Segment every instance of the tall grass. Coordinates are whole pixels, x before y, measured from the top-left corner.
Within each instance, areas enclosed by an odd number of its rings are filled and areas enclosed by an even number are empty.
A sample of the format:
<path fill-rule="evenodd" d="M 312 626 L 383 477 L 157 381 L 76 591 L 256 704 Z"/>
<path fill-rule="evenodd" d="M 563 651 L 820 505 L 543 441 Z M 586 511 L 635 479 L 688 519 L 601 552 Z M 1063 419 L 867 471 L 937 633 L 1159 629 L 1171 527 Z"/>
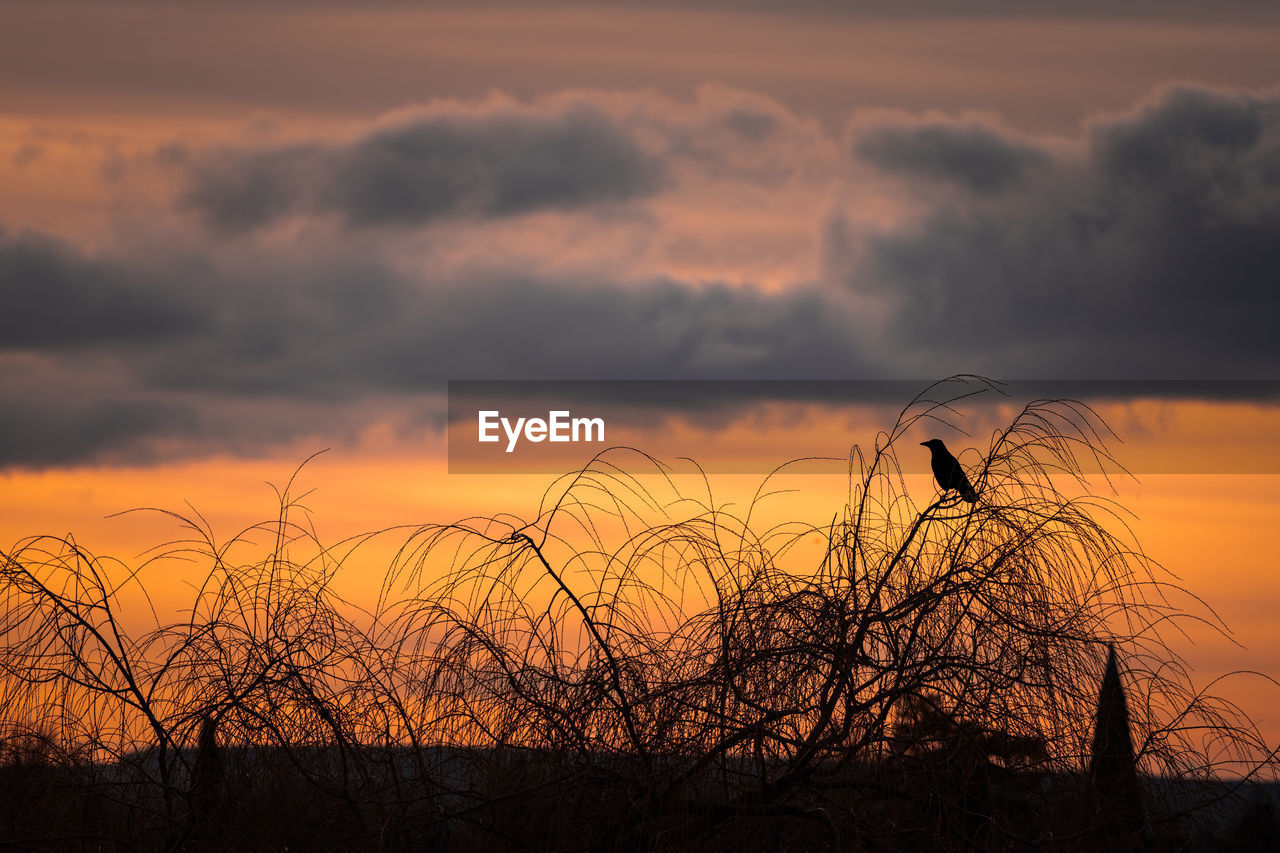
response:
<path fill-rule="evenodd" d="M 362 540 L 322 545 L 290 482 L 280 493 L 278 517 L 221 542 L 201 516 L 173 515 L 187 533 L 155 555 L 187 559 L 202 581 L 184 618 L 131 634 L 121 626 L 121 597 L 141 593 L 139 567 L 97 558 L 70 539 L 32 538 L 1 555 L 4 786 L 55 792 L 5 816 L 0 833 L 50 846 L 100 844 L 160 849 L 238 846 L 387 849 L 429 844 L 451 849 L 845 849 L 1044 846 L 1079 849 L 1093 842 L 1084 776 L 1107 644 L 1121 650 L 1140 768 L 1150 777 L 1205 783 L 1206 798 L 1223 768 L 1272 771 L 1271 754 L 1245 713 L 1197 689 L 1166 637 L 1182 620 L 1215 618 L 1182 611 L 1183 591 L 1131 541 L 1120 507 L 1091 493 L 1086 469 L 1110 458 L 1108 428 L 1087 406 L 1067 400 L 1035 401 L 992 436 L 972 479 L 980 501 L 908 492 L 898 453 L 914 426 L 947 420 L 984 381 L 932 386 L 907 405 L 894 425 L 851 453 L 849 502 L 831 521 L 761 527 L 758 502 L 737 513 L 714 500 L 710 486 L 683 495 L 658 461 L 618 448 L 554 483 L 534 519 L 499 515 L 413 529 L 387 571 L 376 608 L 366 614 L 334 593 L 332 580 Z M 1150 831 L 1191 839 L 1186 787 L 1151 789 Z"/>

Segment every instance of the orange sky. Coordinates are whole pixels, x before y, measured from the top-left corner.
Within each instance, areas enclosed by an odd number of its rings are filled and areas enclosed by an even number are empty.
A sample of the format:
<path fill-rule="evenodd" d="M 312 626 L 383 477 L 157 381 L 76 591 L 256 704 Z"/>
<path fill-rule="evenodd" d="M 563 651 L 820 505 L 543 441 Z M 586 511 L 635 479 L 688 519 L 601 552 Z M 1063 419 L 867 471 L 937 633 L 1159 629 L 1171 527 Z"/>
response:
<path fill-rule="evenodd" d="M 1200 684 L 1234 670 L 1258 670 L 1270 676 L 1280 655 L 1280 587 L 1275 582 L 1271 527 L 1280 505 L 1280 474 L 1143 474 L 1134 479 L 1114 478 L 1115 493 L 1095 478 L 1096 493 L 1117 501 L 1145 552 L 1175 576 L 1173 580 L 1204 600 L 1230 631 L 1230 640 L 1198 624 L 1183 623 L 1188 635 L 1169 634 L 1170 646 L 1193 666 Z M 268 483 L 283 487 L 297 459 L 214 459 L 149 467 L 94 467 L 6 473 L 0 481 L 0 539 L 10 544 L 33 534 L 74 535 L 81 548 L 137 566 L 155 547 L 187 535 L 172 518 L 150 512 L 116 514 L 137 507 L 153 507 L 190 515 L 192 507 L 205 517 L 221 540 L 274 516 L 275 496 Z M 336 450 L 310 461 L 299 477 L 297 491 L 313 490 L 304 502 L 324 544 L 403 524 L 360 548 L 338 575 L 334 589 L 360 607 L 372 608 L 394 552 L 416 525 L 508 512 L 531 520 L 554 477 L 547 474 L 449 474 L 438 444 L 413 453 L 371 442 L 367 448 Z M 778 485 L 799 490 L 778 500 L 775 512 L 760 513 L 759 530 L 782 519 L 821 525 L 840 513 L 847 495 L 847 480 L 838 474 L 783 476 Z M 191 604 L 202 570 L 169 561 L 152 565 L 141 575 L 163 622 Z M 1219 686 L 1217 692 L 1247 709 L 1272 743 L 1280 737 L 1280 718 L 1273 714 L 1278 689 L 1261 678 L 1241 675 Z M 711 483 L 719 502 L 742 509 L 762 482 L 756 474 L 712 474 Z M 797 437 L 743 428 L 740 438 L 748 444 L 729 451 L 740 462 L 749 453 L 761 463 L 774 462 L 759 445 L 793 446 Z M 934 488 L 927 474 L 912 473 L 907 481 L 917 500 L 927 500 Z M 720 441 L 704 433 L 701 460 L 711 466 Z M 1212 621 L 1212 615 L 1195 601 L 1182 599 L 1187 611 Z M 681 481 L 690 494 L 701 493 L 700 481 L 685 476 Z M 137 611 L 138 627 L 151 623 L 148 613 Z"/>

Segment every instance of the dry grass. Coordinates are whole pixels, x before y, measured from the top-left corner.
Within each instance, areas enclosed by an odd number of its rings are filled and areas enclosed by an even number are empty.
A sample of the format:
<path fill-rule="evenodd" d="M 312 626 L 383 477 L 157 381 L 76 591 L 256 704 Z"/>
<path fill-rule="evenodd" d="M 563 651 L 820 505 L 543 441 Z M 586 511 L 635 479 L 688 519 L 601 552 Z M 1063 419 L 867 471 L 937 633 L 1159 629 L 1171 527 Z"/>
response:
<path fill-rule="evenodd" d="M 280 515 L 221 543 L 201 517 L 174 516 L 189 534 L 162 552 L 190 560 L 205 577 L 186 618 L 131 636 L 119 624 L 121 595 L 137 588 L 140 569 L 94 557 L 69 539 L 31 538 L 2 556 L 3 781 L 10 807 L 0 834 L 46 846 L 400 849 L 413 844 L 465 849 L 811 849 L 1089 847 L 1090 806 L 1081 779 L 1107 642 L 1122 650 L 1140 765 L 1148 775 L 1212 785 L 1224 767 L 1272 770 L 1270 751 L 1242 711 L 1197 690 L 1165 637 L 1191 615 L 1172 603 L 1188 598 L 1131 542 L 1120 507 L 1089 493 L 1084 466 L 1109 459 L 1107 426 L 1082 403 L 1037 401 L 992 437 L 972 480 L 981 498 L 972 506 L 945 495 L 923 506 L 907 492 L 897 454 L 908 430 L 921 422 L 949 420 L 968 395 L 988 389 L 977 379 L 934 386 L 909 403 L 893 426 L 851 456 L 849 504 L 832 522 L 759 529 L 754 505 L 735 515 L 713 500 L 709 484 L 698 496 L 680 495 L 660 464 L 634 451 L 613 450 L 553 485 L 534 520 L 497 516 L 413 530 L 387 574 L 376 612 L 363 613 L 334 594 L 330 583 L 359 539 L 328 548 L 318 540 L 291 482 L 280 494 Z M 1159 799 L 1169 786 L 1150 789 L 1151 832 L 1190 840 L 1188 794 Z M 805 560 L 799 542 L 818 535 L 825 544 L 821 560 Z"/>

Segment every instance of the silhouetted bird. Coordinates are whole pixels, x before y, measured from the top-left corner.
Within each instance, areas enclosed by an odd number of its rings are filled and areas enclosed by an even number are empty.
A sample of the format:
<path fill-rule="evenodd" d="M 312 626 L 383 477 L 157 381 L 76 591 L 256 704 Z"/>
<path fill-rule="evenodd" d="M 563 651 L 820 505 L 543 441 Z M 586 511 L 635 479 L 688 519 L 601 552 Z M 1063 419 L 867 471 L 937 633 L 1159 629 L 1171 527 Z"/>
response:
<path fill-rule="evenodd" d="M 977 496 L 958 460 L 949 451 L 941 439 L 931 439 L 920 444 L 931 449 L 931 467 L 937 481 L 944 493 L 950 489 L 955 489 L 964 500 L 970 503 L 976 503 Z"/>

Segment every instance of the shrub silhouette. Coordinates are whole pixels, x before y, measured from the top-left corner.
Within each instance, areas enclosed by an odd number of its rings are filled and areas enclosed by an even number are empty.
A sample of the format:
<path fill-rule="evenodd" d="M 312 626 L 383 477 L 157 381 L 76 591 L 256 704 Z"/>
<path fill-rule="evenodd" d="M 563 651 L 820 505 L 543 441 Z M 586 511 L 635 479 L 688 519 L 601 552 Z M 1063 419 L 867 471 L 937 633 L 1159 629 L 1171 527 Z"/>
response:
<path fill-rule="evenodd" d="M 130 635 L 119 620 L 124 595 L 142 595 L 142 569 L 97 558 L 70 539 L 28 539 L 3 556 L 3 728 L 14 732 L 52 721 L 98 802 L 77 832 L 46 823 L 48 838 L 103 838 L 144 850 L 222 841 L 240 847 L 511 849 L 1001 849 L 1033 845 L 1080 849 L 1111 832 L 1084 791 L 1091 739 L 1112 727 L 1096 692 L 1104 647 L 1123 648 L 1133 701 L 1127 710 L 1138 743 L 1130 769 L 1208 786 L 1223 766 L 1270 769 L 1270 755 L 1248 718 L 1197 689 L 1161 634 L 1183 616 L 1170 602 L 1177 589 L 1128 539 L 1119 508 L 1090 493 L 1085 466 L 1110 460 L 1106 425 L 1086 406 L 1066 400 L 1037 401 L 992 435 L 981 460 L 964 460 L 982 500 L 960 511 L 954 501 L 916 502 L 896 453 L 914 426 L 944 423 L 983 380 L 932 386 L 908 404 L 892 427 L 851 454 L 849 504 L 831 522 L 760 528 L 758 509 L 787 472 L 777 472 L 739 514 L 715 500 L 707 480 L 691 495 L 660 464 L 636 451 L 616 448 L 554 484 L 533 520 L 501 515 L 409 530 L 370 614 L 336 596 L 331 581 L 366 537 L 323 546 L 290 482 L 280 493 L 279 516 L 221 543 L 201 517 L 174 516 L 189 534 L 155 556 L 193 561 L 206 575 L 186 618 Z M 1199 799 L 1150 804 L 1168 834 L 1187 833 Z M 1097 785 L 1114 778 L 1105 747 L 1092 763 Z M 195 815 L 219 815 L 195 834 L 183 800 Z"/>

